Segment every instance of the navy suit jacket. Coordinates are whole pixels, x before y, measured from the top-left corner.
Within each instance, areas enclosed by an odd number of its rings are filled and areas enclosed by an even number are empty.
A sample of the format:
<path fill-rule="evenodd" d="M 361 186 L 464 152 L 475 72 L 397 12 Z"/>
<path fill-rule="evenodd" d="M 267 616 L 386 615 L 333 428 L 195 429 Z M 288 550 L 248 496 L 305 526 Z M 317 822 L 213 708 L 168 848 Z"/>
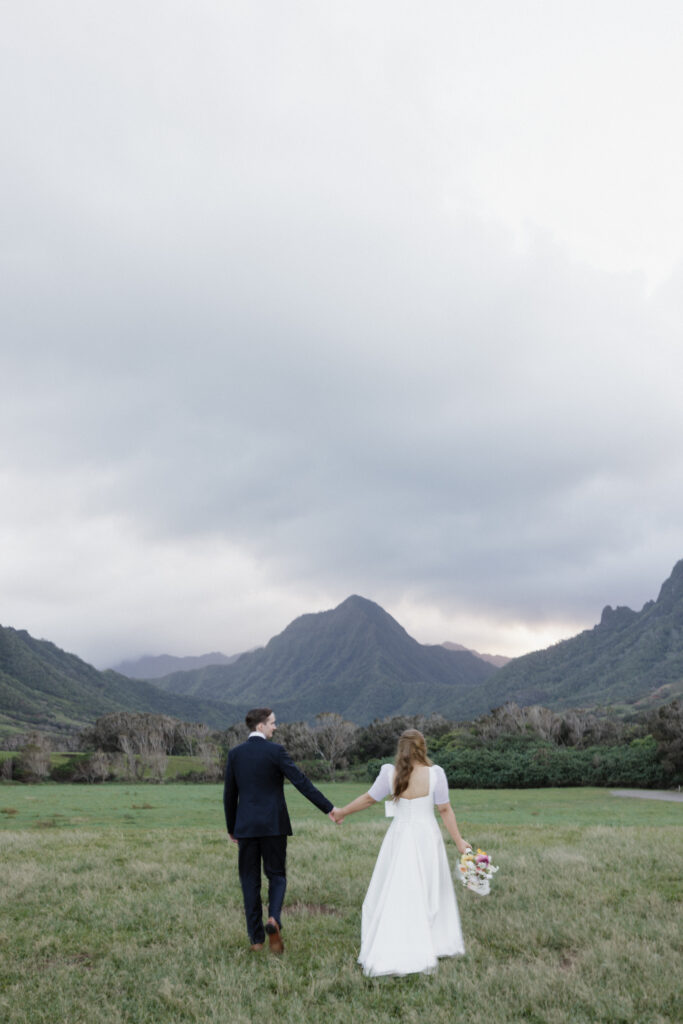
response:
<path fill-rule="evenodd" d="M 236 838 L 243 838 L 293 834 L 283 789 L 285 777 L 308 799 L 323 812 L 328 813 L 334 806 L 296 766 L 282 746 L 255 735 L 229 752 L 225 775 L 224 794 L 224 808 L 228 833 Z"/>

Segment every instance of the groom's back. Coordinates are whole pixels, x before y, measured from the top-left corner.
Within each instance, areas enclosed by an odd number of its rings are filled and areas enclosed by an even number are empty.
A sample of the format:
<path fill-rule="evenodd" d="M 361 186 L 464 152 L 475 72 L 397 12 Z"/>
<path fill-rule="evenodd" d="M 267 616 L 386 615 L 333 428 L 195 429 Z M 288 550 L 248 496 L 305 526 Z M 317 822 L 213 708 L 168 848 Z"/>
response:
<path fill-rule="evenodd" d="M 252 738 L 229 752 L 225 786 L 231 791 L 231 797 L 237 801 L 234 833 L 237 838 L 253 836 L 276 835 L 291 835 L 291 826 L 283 792 L 284 776 L 280 762 L 284 751 L 281 746 L 262 739 Z"/>
<path fill-rule="evenodd" d="M 259 789 L 273 787 L 282 788 L 283 774 L 279 764 L 280 745 L 264 740 L 253 739 L 247 741 L 230 751 L 229 758 L 232 762 L 235 777 L 240 789 L 240 796 L 252 789 Z"/>

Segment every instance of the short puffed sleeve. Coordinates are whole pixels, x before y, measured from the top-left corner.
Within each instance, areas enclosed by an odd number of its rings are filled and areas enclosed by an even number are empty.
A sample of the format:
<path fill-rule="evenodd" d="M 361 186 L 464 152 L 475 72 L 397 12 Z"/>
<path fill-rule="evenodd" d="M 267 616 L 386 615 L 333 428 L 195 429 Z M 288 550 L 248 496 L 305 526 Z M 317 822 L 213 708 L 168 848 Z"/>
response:
<path fill-rule="evenodd" d="M 449 802 L 448 782 L 444 771 L 440 766 L 434 765 L 432 769 L 434 775 L 433 798 L 436 805 L 444 804 Z"/>
<path fill-rule="evenodd" d="M 372 799 L 378 802 L 385 799 L 392 794 L 392 790 L 393 774 L 394 768 L 392 764 L 388 763 L 383 765 L 378 776 L 368 791 Z"/>

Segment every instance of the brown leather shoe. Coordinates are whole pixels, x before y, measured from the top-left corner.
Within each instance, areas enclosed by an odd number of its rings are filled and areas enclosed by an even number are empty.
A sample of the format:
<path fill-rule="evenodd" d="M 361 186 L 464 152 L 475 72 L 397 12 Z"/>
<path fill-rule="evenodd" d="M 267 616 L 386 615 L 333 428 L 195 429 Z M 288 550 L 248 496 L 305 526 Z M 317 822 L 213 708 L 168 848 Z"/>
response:
<path fill-rule="evenodd" d="M 271 953 L 281 954 L 285 948 L 281 938 L 279 925 L 278 924 L 273 917 L 270 917 L 264 926 L 269 938 L 270 948 Z"/>
<path fill-rule="evenodd" d="M 257 952 L 262 950 L 264 946 L 264 943 L 260 942 L 262 943 L 255 943 L 250 946 L 252 952 Z"/>

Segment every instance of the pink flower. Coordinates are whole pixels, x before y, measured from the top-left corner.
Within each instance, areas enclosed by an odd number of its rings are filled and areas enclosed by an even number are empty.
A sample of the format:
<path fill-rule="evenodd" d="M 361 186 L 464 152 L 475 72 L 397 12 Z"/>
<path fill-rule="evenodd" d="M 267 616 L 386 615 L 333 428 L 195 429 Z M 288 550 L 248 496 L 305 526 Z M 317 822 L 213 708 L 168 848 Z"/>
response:
<path fill-rule="evenodd" d="M 478 854 L 475 858 L 476 863 L 482 864 L 486 864 L 490 863 L 490 857 L 486 854 Z"/>

